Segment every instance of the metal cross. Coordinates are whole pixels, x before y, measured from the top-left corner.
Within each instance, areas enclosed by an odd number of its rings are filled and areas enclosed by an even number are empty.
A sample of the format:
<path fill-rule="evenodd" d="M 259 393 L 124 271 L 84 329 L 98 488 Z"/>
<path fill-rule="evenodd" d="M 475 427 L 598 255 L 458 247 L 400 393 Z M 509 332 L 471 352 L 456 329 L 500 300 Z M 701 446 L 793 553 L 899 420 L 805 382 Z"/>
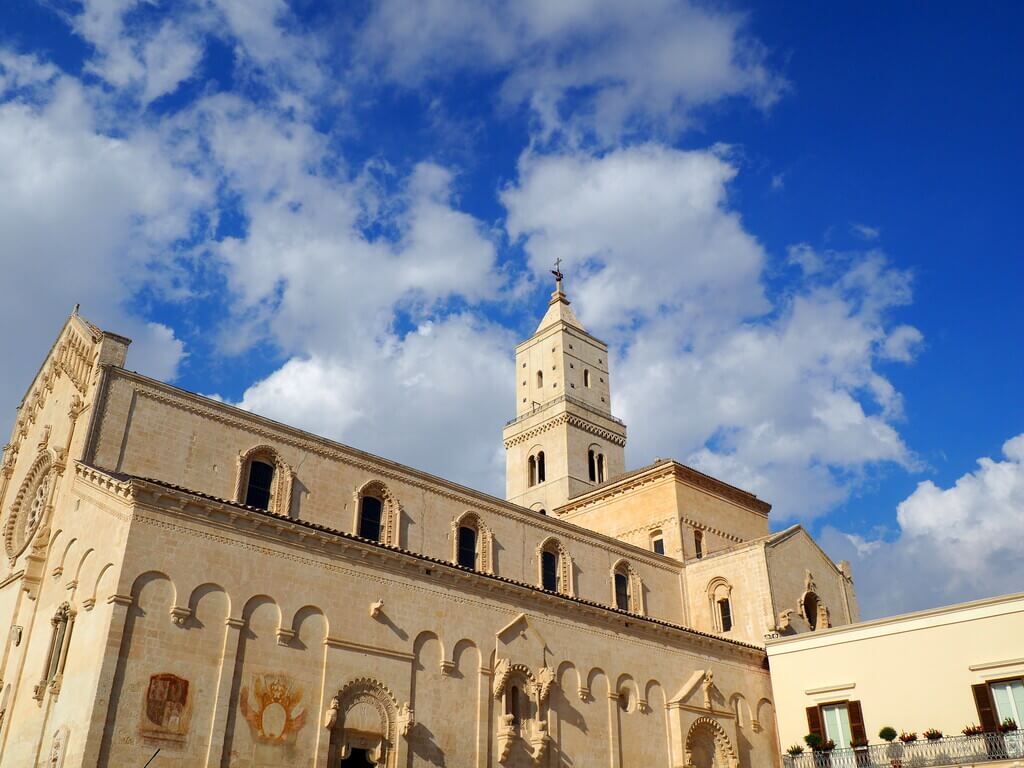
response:
<path fill-rule="evenodd" d="M 551 273 L 556 277 L 556 281 L 560 282 L 563 278 L 563 275 L 560 270 L 561 259 L 557 258 L 555 262 L 555 268 Z"/>

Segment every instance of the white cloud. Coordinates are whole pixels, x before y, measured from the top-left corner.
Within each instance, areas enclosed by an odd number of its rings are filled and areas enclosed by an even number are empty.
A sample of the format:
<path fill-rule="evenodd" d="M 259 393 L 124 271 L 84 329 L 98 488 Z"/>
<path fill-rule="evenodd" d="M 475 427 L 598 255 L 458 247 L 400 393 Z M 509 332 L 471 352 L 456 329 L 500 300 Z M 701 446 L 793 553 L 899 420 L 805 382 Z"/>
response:
<path fill-rule="evenodd" d="M 944 489 L 928 479 L 897 507 L 898 534 L 892 540 L 878 539 L 872 541 L 828 528 L 821 539 L 832 556 L 850 559 L 867 618 L 1018 591 L 1024 583 L 1024 537 L 1020 536 L 1024 521 L 1024 433 L 1006 441 L 1002 447 L 1003 459 L 979 458 L 977 469 L 958 478 L 953 486 Z"/>
<path fill-rule="evenodd" d="M 879 228 L 860 223 L 852 223 L 851 228 L 852 232 L 860 238 L 867 241 L 873 241 L 878 239 L 881 233 Z"/>
<path fill-rule="evenodd" d="M 686 124 L 694 107 L 731 96 L 746 96 L 764 107 L 776 101 L 785 83 L 765 65 L 765 48 L 746 34 L 744 16 L 676 0 L 647 0 L 641 3 L 623 3 L 612 0 L 578 0 L 554 3 L 538 0 L 481 4 L 470 0 L 438 0 L 412 4 L 398 0 L 384 0 L 376 5 L 360 37 L 361 52 L 369 67 L 382 69 L 389 76 L 414 88 L 429 79 L 464 71 L 494 70 L 505 74 L 505 98 L 531 104 L 547 132 L 565 126 L 570 101 L 578 101 L 569 122 L 608 139 L 640 126 L 676 130 Z"/>
<path fill-rule="evenodd" d="M 651 144 L 614 151 L 600 157 L 582 154 L 524 155 L 520 162 L 518 183 L 502 192 L 502 200 L 508 210 L 507 229 L 512 237 L 523 238 L 531 269 L 544 274 L 555 258 L 561 258 L 565 268 L 572 276 L 571 289 L 584 322 L 601 335 L 656 316 L 666 308 L 730 318 L 753 315 L 768 309 L 759 280 L 765 256 L 760 244 L 743 229 L 739 216 L 728 208 L 728 184 L 737 171 L 724 157 L 710 151 L 682 151 Z"/>
<path fill-rule="evenodd" d="M 516 341 L 507 330 L 478 322 L 466 314 L 435 322 L 426 322 L 402 339 L 391 335 L 380 344 L 363 346 L 357 353 L 334 357 L 320 354 L 292 359 L 268 377 L 246 391 L 240 406 L 300 426 L 358 447 L 498 495 L 504 496 L 504 453 L 495 416 L 511 409 L 514 396 L 508 352 Z"/>
<path fill-rule="evenodd" d="M 923 334 L 912 326 L 903 325 L 892 330 L 886 338 L 882 346 L 882 355 L 887 359 L 900 362 L 911 362 L 923 341 Z"/>
<path fill-rule="evenodd" d="M 738 170 L 721 151 L 686 152 L 647 144 L 596 156 L 577 154 L 523 155 L 518 184 L 503 191 L 510 235 L 522 238 L 532 269 L 543 274 L 552 258 L 561 257 L 569 276 L 567 287 L 587 328 L 613 342 L 613 404 L 630 426 L 629 459 L 634 466 L 670 454 L 760 494 L 775 505 L 777 519 L 815 517 L 842 501 L 871 468 L 886 461 L 912 467 L 914 460 L 894 425 L 902 411 L 899 393 L 874 367 L 885 351 L 900 350 L 917 330 L 887 327 L 890 311 L 910 301 L 910 276 L 889 266 L 881 253 L 829 254 L 827 261 L 806 244 L 789 249 L 790 260 L 802 266 L 802 278 L 773 304 L 765 295 L 765 253 L 729 206 L 728 185 Z"/>
<path fill-rule="evenodd" d="M 90 93 L 70 77 L 53 78 L 45 93 L 35 92 L 30 99 L 13 98 L 0 105 L 0 232 L 0 263 L 5 289 L 0 308 L 0 325 L 16 331 L 6 335 L 5 358 L 16 375 L 0 381 L 0 401 L 17 404 L 40 358 L 75 303 L 81 303 L 83 314 L 99 324 L 135 338 L 131 364 L 156 375 L 172 379 L 184 349 L 168 327 L 145 322 L 126 308 L 139 286 L 148 285 L 175 260 L 170 244 L 191 234 L 195 212 L 210 202 L 210 190 L 204 183 L 169 161 L 158 137 L 145 131 L 127 131 L 118 138 L 104 133 L 94 124 Z"/>

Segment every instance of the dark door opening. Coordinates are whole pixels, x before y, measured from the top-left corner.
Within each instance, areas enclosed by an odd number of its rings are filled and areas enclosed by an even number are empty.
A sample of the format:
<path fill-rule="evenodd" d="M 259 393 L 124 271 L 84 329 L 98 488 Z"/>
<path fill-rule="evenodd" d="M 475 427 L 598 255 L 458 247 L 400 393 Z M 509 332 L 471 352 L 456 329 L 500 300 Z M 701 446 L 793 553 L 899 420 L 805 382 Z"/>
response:
<path fill-rule="evenodd" d="M 352 749 L 349 756 L 341 761 L 340 768 L 374 768 L 377 764 L 371 761 L 368 750 L 362 749 Z"/>

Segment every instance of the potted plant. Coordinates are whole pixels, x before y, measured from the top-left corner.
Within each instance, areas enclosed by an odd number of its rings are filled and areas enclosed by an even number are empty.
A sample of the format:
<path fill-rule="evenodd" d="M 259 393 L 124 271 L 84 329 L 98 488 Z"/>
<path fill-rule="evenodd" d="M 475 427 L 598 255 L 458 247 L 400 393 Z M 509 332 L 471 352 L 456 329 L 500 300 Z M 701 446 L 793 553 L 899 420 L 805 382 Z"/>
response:
<path fill-rule="evenodd" d="M 836 744 L 831 738 L 822 742 L 819 749 L 824 752 L 830 752 L 835 749 Z"/>
<path fill-rule="evenodd" d="M 923 732 L 924 737 L 929 741 L 936 741 L 942 739 L 943 735 L 942 731 L 934 728 L 931 728 Z"/>
<path fill-rule="evenodd" d="M 804 736 L 804 741 L 809 748 L 813 751 L 819 750 L 823 741 L 822 737 L 820 735 L 811 733 Z"/>
<path fill-rule="evenodd" d="M 962 729 L 962 734 L 967 737 L 979 736 L 985 733 L 984 728 L 980 725 L 971 725 L 969 724 Z"/>
<path fill-rule="evenodd" d="M 867 747 L 869 743 L 867 738 L 863 737 L 859 738 L 856 737 L 850 740 L 850 747 L 854 749 L 862 749 Z"/>
<path fill-rule="evenodd" d="M 898 735 L 896 730 L 890 726 L 885 726 L 879 732 L 879 737 L 888 743 L 886 750 L 886 755 L 890 760 L 891 768 L 901 768 L 902 764 L 900 759 L 902 756 L 903 748 L 894 742 Z"/>
<path fill-rule="evenodd" d="M 1014 719 L 1010 717 L 1006 717 L 999 725 L 999 731 L 1005 734 L 1006 733 L 1017 731 L 1018 726 Z"/>
<path fill-rule="evenodd" d="M 918 736 L 916 732 L 902 732 L 899 736 L 900 741 L 905 744 L 909 744 L 917 741 Z"/>
<path fill-rule="evenodd" d="M 792 757 L 796 757 L 804 753 L 804 747 L 798 744 L 794 744 L 787 748 L 787 753 Z"/>

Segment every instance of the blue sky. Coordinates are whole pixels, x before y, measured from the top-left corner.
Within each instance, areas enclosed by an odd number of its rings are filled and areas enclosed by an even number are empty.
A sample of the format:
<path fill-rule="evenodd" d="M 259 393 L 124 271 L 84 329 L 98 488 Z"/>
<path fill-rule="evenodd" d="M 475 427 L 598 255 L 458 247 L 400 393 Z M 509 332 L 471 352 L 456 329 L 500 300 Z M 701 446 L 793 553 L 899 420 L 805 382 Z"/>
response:
<path fill-rule="evenodd" d="M 845 4 L 691 4 L 669 0 L 481 3 L 446 0 L 336 4 L 258 0 L 9 2 L 0 15 L 0 217 L 4 336 L 6 424 L 40 357 L 74 302 L 96 323 L 134 338 L 130 367 L 500 495 L 504 469 L 499 427 L 512 412 L 512 346 L 532 331 L 550 291 L 549 264 L 562 257 L 568 291 L 585 325 L 613 346 L 613 407 L 630 424 L 629 464 L 671 456 L 754 491 L 774 504 L 774 525 L 807 524 L 833 557 L 852 560 L 865 614 L 874 615 L 1024 589 L 1024 368 L 1019 354 L 1024 270 L 1018 235 L 1024 13 L 1009 2 L 986 7 Z"/>

